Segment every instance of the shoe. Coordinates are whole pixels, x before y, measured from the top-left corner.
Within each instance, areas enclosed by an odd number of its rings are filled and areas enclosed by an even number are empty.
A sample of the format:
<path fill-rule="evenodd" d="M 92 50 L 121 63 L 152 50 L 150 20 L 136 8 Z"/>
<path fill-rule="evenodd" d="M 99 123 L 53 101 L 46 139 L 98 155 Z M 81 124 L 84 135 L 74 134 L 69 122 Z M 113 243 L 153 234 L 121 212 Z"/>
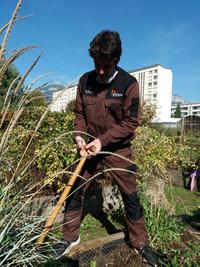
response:
<path fill-rule="evenodd" d="M 147 263 L 151 266 L 152 266 L 156 267 L 161 266 L 161 255 L 159 254 L 149 246 L 147 244 L 146 246 L 139 248 L 135 248 L 136 252 L 140 255 L 142 256 L 142 260 Z"/>
<path fill-rule="evenodd" d="M 54 246 L 53 257 L 55 257 L 57 259 L 67 254 L 72 248 L 80 243 L 80 237 L 79 237 L 75 240 L 70 241 L 68 240 L 64 240 L 64 239 L 59 243 L 58 243 Z"/>

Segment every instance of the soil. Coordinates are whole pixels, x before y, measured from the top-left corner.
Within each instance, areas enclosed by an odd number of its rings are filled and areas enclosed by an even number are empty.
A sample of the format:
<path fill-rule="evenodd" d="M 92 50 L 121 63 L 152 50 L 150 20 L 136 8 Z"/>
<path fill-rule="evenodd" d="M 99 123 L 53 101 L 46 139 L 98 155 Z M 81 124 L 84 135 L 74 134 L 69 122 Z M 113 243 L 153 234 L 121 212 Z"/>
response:
<path fill-rule="evenodd" d="M 141 260 L 139 255 L 136 254 L 133 249 L 129 248 L 127 245 L 123 244 L 114 249 L 109 253 L 106 254 L 108 255 L 102 254 L 97 252 L 93 261 L 96 261 L 96 267 L 120 267 L 124 266 L 131 267 L 135 266 L 139 267 L 148 266 L 147 264 L 144 265 Z M 89 266 L 87 265 L 83 265 L 83 267 Z"/>
<path fill-rule="evenodd" d="M 128 244 L 129 243 L 124 243 L 124 240 L 122 240 L 117 243 L 116 241 L 112 243 L 112 242 L 94 250 L 90 250 L 78 255 L 73 258 L 78 261 L 80 267 L 86 267 L 90 266 L 99 267 L 120 267 L 124 266 L 129 267 L 145 267 L 150 266 L 142 261 L 141 258 Z M 175 243 L 171 244 L 171 251 L 176 250 L 180 250 L 182 256 L 179 260 L 180 266 L 185 266 L 184 264 L 185 260 L 184 253 L 187 252 L 189 246 L 191 242 L 196 242 L 194 243 L 199 244 L 200 238 L 200 232 L 190 226 L 183 232 L 182 239 L 183 242 L 179 243 Z M 167 255 L 163 255 L 165 263 L 169 264 L 173 258 L 173 251 Z M 200 266 L 200 257 L 196 259 L 196 266 Z"/>
<path fill-rule="evenodd" d="M 131 267 L 148 267 L 149 265 L 142 262 L 141 258 L 128 244 L 124 242 L 124 238 L 119 240 L 112 241 L 94 249 L 87 250 L 82 253 L 78 253 L 71 257 L 64 257 L 59 260 L 55 260 L 51 262 L 49 262 L 44 266 L 53 267 L 124 267 L 122 266 Z M 165 255 L 165 263 L 169 264 L 173 258 L 173 249 L 174 251 L 178 250 L 181 251 L 181 256 L 179 260 L 179 266 L 188 266 L 185 263 L 185 253 L 187 253 L 189 244 L 192 242 L 196 243 L 198 248 L 200 241 L 200 233 L 199 229 L 195 229 L 190 225 L 184 232 L 182 236 L 182 241 L 184 242 L 178 243 L 174 242 L 171 246 L 171 252 L 169 255 Z M 196 259 L 196 266 L 200 266 L 200 257 Z M 174 266 L 172 265 L 166 265 L 169 266 Z"/>
<path fill-rule="evenodd" d="M 44 265 L 49 267 L 51 266 L 56 267 L 56 266 L 63 267 L 124 267 L 122 266 L 131 267 L 145 267 L 150 266 L 142 262 L 140 257 L 135 251 L 122 241 L 123 242 L 115 243 L 114 245 L 102 246 L 98 248 L 92 249 L 83 253 L 77 254 L 71 258 L 64 257 L 58 261 L 53 261 L 52 264 Z M 200 240 L 200 208 L 192 215 L 185 214 L 178 217 L 188 225 L 182 236 L 182 241 L 184 242 L 178 243 L 174 242 L 174 243 L 170 245 L 172 251 L 169 255 L 165 255 L 165 262 L 169 264 L 173 258 L 173 250 L 179 250 L 181 253 L 181 259 L 179 260 L 180 266 L 184 266 L 184 259 L 187 257 L 185 253 L 186 253 L 191 242 L 195 243 L 199 248 Z M 88 196 L 88 202 L 86 206 L 87 207 L 85 215 L 89 213 L 90 214 L 95 217 L 98 213 L 100 208 L 102 210 L 102 204 L 100 204 L 102 201 L 98 201 L 98 205 L 96 205 L 94 210 L 94 198 L 91 202 L 91 196 Z M 101 213 L 101 220 L 102 225 L 96 225 L 91 228 L 95 228 L 95 231 L 98 231 L 98 228 L 105 227 L 110 235 L 115 232 L 110 227 L 106 227 L 107 223 L 102 221 L 103 217 Z M 196 258 L 196 266 L 200 266 L 200 258 Z M 100 200 L 100 195 L 95 192 L 95 197 Z M 90 236 L 88 239 L 92 239 Z M 172 264 L 167 266 L 173 266 Z"/>
<path fill-rule="evenodd" d="M 142 261 L 140 256 L 131 248 L 127 244 L 123 243 L 118 245 L 113 248 L 112 247 L 106 250 L 102 249 L 103 248 L 96 249 L 95 256 L 94 254 L 92 259 L 90 253 L 91 252 L 85 253 L 85 258 L 79 256 L 75 259 L 79 259 L 79 266 L 82 267 L 94 266 L 97 267 L 120 267 L 124 266 L 129 267 L 145 267 L 150 266 Z M 194 242 L 199 243 L 200 239 L 200 233 L 193 229 L 194 228 L 189 227 L 183 234 L 183 243 L 173 243 L 171 249 L 178 249 L 183 252 L 180 254 L 184 255 L 184 251 L 186 252 L 190 243 L 190 242 Z M 164 255 L 164 259 L 165 263 L 170 263 L 173 257 L 173 253 L 169 255 Z M 196 266 L 200 266 L 200 257 L 196 259 Z M 180 264 L 182 260 L 184 264 L 184 256 L 180 262 Z M 90 259 L 89 264 L 86 259 Z M 91 264 L 94 263 L 94 265 Z"/>

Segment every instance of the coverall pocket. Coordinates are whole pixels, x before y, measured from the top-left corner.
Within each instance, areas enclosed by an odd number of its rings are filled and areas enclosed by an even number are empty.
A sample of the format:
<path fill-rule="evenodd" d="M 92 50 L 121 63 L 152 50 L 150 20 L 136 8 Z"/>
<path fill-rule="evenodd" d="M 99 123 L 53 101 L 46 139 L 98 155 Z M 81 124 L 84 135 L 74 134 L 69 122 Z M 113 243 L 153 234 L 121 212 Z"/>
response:
<path fill-rule="evenodd" d="M 96 104 L 96 99 L 92 99 L 88 98 L 84 100 L 84 108 L 86 115 L 87 120 L 88 122 L 92 122 L 95 121 L 95 117 L 94 114 L 95 116 Z"/>
<path fill-rule="evenodd" d="M 113 120 L 117 123 L 120 123 L 122 119 L 122 103 L 114 102 L 115 103 L 110 102 L 106 102 L 105 105 L 106 111 L 106 115 L 108 119 L 110 118 L 115 119 Z"/>

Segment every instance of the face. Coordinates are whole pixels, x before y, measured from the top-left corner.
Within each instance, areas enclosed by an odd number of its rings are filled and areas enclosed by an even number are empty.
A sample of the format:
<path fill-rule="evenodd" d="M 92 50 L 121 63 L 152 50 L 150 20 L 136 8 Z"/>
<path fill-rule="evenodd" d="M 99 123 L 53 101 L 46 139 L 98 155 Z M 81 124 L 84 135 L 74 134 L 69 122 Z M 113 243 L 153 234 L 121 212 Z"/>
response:
<path fill-rule="evenodd" d="M 102 81 L 107 79 L 114 69 L 116 65 L 114 60 L 106 59 L 95 58 L 94 61 L 95 68 L 97 75 L 100 80 L 102 80 Z"/>

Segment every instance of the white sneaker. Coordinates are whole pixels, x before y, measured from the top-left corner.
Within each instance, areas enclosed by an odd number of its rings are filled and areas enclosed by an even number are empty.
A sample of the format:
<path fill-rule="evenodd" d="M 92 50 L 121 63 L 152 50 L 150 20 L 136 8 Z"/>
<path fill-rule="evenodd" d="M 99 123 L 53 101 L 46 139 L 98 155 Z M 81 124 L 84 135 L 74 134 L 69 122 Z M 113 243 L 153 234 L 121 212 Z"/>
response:
<path fill-rule="evenodd" d="M 60 243 L 56 244 L 56 248 L 54 248 L 54 251 L 56 255 L 56 258 L 59 258 L 67 254 L 72 248 L 80 243 L 80 236 L 75 240 L 70 240 L 72 241 L 66 240 L 63 239 Z"/>

